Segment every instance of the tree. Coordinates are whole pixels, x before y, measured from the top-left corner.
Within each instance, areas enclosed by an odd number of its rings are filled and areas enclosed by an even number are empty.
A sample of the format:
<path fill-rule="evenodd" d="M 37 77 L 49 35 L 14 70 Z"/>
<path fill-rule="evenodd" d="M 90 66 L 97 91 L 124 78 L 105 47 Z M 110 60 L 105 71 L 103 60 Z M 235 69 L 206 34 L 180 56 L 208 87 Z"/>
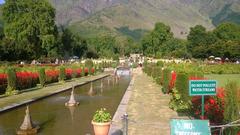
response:
<path fill-rule="evenodd" d="M 26 46 L 19 46 L 23 50 L 26 48 L 31 49 L 32 53 L 34 57 L 38 57 L 42 54 L 47 56 L 53 53 L 53 50 L 56 50 L 56 46 L 57 28 L 55 24 L 55 9 L 45 0 L 6 0 L 3 9 L 3 18 L 5 22 L 4 27 L 4 32 L 7 39 L 15 40 L 17 44 L 22 43 L 26 44 Z"/>
<path fill-rule="evenodd" d="M 169 40 L 165 43 L 161 49 L 162 54 L 164 57 L 168 57 L 183 58 L 189 57 L 189 54 L 187 53 L 187 49 L 186 47 L 187 41 L 186 41 L 182 39 L 178 39 L 174 38 L 170 40 Z"/>
<path fill-rule="evenodd" d="M 213 32 L 216 36 L 218 38 L 221 40 L 227 41 L 229 40 L 236 41 L 240 41 L 240 25 L 232 23 L 223 23 L 218 26 L 217 27 Z"/>
<path fill-rule="evenodd" d="M 162 47 L 164 43 L 173 38 L 173 33 L 171 31 L 170 27 L 162 23 L 156 23 L 155 26 L 154 30 L 150 32 L 151 33 L 145 35 L 142 41 L 142 47 L 144 54 L 148 55 L 149 56 L 160 57 L 162 55 L 161 52 L 161 47 Z"/>
<path fill-rule="evenodd" d="M 75 35 L 74 38 L 73 53 L 74 56 L 78 56 L 79 58 L 84 56 L 86 53 L 88 49 L 87 42 L 85 39 L 83 39 L 77 35 Z"/>
<path fill-rule="evenodd" d="M 190 32 L 188 36 L 187 35 L 188 42 L 187 46 L 188 52 L 190 52 L 194 58 L 205 58 L 211 55 L 211 50 L 209 50 L 209 49 L 213 43 L 214 43 L 218 40 L 217 39 L 214 34 L 211 33 L 206 31 L 206 28 L 201 25 L 196 25 L 195 27 L 191 28 L 190 27 Z"/>

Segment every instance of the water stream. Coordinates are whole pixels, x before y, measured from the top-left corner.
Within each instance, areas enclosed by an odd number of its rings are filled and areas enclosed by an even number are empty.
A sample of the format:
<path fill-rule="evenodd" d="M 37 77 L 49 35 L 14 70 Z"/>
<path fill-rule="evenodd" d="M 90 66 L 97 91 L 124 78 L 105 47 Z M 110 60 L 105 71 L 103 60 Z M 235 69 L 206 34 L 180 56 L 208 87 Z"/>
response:
<path fill-rule="evenodd" d="M 101 80 L 95 81 L 93 84 L 93 95 L 89 95 L 90 84 L 86 84 L 82 86 L 75 88 L 75 97 L 76 101 L 80 102 L 80 105 L 76 107 L 65 107 L 64 103 L 69 100 L 70 95 L 70 91 L 58 94 L 30 104 L 30 111 L 32 118 L 33 122 L 40 125 L 40 131 L 37 135 L 93 135 L 93 131 L 91 123 L 92 117 L 95 111 L 101 107 L 105 107 L 113 116 L 119 104 L 121 99 L 125 92 L 129 84 L 130 80 L 130 76 L 126 76 L 119 79 L 118 83 L 114 83 L 112 78 L 109 85 L 106 77 L 103 81 L 103 89 L 101 89 Z M 17 130 L 20 126 L 23 120 L 25 113 L 26 106 L 23 106 L 7 112 L 0 114 L 0 135 L 15 135 Z"/>

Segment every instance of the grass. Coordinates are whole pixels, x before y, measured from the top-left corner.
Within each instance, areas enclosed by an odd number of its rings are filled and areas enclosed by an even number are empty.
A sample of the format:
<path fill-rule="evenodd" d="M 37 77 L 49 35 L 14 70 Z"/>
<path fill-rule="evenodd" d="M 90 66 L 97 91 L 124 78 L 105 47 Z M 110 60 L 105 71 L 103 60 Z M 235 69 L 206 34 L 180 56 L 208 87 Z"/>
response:
<path fill-rule="evenodd" d="M 240 74 L 208 74 L 210 75 L 205 75 L 206 78 L 210 79 L 217 80 L 217 83 L 218 87 L 224 87 L 228 82 L 232 81 L 236 81 L 239 86 L 240 86 Z"/>

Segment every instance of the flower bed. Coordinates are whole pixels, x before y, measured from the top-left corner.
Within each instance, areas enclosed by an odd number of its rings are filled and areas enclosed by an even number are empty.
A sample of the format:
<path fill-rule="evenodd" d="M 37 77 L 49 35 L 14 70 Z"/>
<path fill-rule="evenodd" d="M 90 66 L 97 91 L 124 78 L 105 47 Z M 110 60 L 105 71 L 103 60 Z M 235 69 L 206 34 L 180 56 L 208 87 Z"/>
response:
<path fill-rule="evenodd" d="M 7 86 L 7 74 L 3 73 L 0 73 L 0 94 L 4 94 L 6 90 Z"/>
<path fill-rule="evenodd" d="M 46 82 L 47 84 L 51 83 L 58 82 L 59 72 L 58 70 L 47 70 L 46 72 L 45 70 L 46 78 Z"/>
<path fill-rule="evenodd" d="M 28 72 L 24 71 L 26 72 L 16 72 L 17 82 L 17 89 L 19 90 L 35 87 L 37 84 L 38 82 L 39 84 L 38 77 L 39 76 L 38 73 Z"/>
<path fill-rule="evenodd" d="M 66 80 L 72 79 L 71 78 L 73 77 L 73 73 L 74 73 L 73 69 L 69 68 L 67 68 L 66 70 L 65 68 Z"/>
<path fill-rule="evenodd" d="M 84 68 L 84 76 L 88 76 L 89 72 L 89 69 L 88 68 Z"/>
<path fill-rule="evenodd" d="M 9 67 L 5 66 L 1 66 L 0 69 L 0 94 L 4 94 L 8 95 L 17 94 L 19 89 L 20 90 L 26 89 L 34 87 L 38 84 L 40 84 L 43 88 L 47 84 L 59 82 L 64 83 L 65 80 L 68 80 L 74 78 L 78 78 L 83 76 L 94 75 L 96 71 L 95 67 L 100 67 L 100 64 L 96 65 L 92 65 L 91 69 L 86 67 L 84 68 L 80 68 L 84 66 L 82 65 L 84 64 L 61 65 L 61 66 L 53 64 L 54 65 L 50 64 L 51 65 L 14 65 Z"/>
<path fill-rule="evenodd" d="M 75 77 L 78 78 L 82 76 L 82 68 L 78 68 L 80 69 L 76 69 L 75 72 Z"/>

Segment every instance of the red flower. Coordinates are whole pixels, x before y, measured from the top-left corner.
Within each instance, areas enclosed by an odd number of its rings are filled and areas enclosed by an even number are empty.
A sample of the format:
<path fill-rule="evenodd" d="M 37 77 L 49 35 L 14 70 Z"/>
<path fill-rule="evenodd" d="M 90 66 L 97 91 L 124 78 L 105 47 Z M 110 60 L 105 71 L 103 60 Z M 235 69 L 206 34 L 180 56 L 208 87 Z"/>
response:
<path fill-rule="evenodd" d="M 85 68 L 84 71 L 84 73 L 88 73 L 88 68 Z"/>
<path fill-rule="evenodd" d="M 92 75 L 93 73 L 94 75 L 95 70 L 93 67 L 91 70 Z"/>
<path fill-rule="evenodd" d="M 0 74 L 0 85 L 4 85 L 7 84 L 7 74 L 1 73 Z"/>
<path fill-rule="evenodd" d="M 171 78 L 169 86 L 169 90 L 171 90 L 174 86 L 176 81 L 177 75 L 175 71 L 172 71 L 171 74 Z"/>
<path fill-rule="evenodd" d="M 221 88 L 217 88 L 217 97 L 221 99 L 225 98 L 224 97 L 224 88 L 220 87 Z"/>
<path fill-rule="evenodd" d="M 212 97 L 211 99 L 210 97 L 209 102 L 211 105 L 215 104 L 215 101 Z"/>

